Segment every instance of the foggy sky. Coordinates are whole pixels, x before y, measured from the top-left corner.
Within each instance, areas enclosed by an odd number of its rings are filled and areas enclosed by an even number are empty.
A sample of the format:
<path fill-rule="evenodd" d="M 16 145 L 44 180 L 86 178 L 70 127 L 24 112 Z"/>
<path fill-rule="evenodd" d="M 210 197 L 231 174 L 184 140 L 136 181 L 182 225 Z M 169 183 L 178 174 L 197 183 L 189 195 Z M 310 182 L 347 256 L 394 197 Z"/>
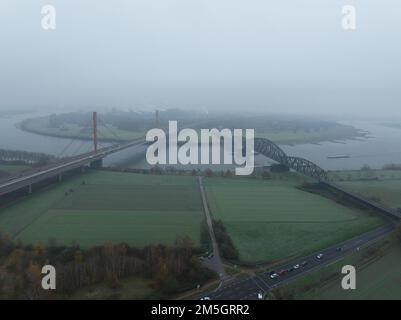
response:
<path fill-rule="evenodd" d="M 75 108 L 118 107 L 143 109 L 161 107 L 198 108 L 208 110 L 234 110 L 328 114 L 401 115 L 401 4 L 398 0 L 165 0 L 0 0 L 0 108 Z M 41 7 L 45 4 L 54 4 L 57 10 L 57 30 L 45 32 L 41 27 Z M 355 4 L 357 11 L 357 30 L 352 32 L 341 29 L 341 8 L 347 4 Z"/>

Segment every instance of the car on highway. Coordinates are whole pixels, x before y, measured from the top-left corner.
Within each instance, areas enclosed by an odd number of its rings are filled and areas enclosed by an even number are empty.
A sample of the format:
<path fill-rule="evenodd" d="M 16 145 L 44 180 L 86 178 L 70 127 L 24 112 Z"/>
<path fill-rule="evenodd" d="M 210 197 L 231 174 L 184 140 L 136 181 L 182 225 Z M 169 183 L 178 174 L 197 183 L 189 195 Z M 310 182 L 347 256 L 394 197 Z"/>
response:
<path fill-rule="evenodd" d="M 341 250 L 342 252 L 342 247 L 338 247 L 337 249 L 336 247 L 336 251 L 340 252 Z"/>
<path fill-rule="evenodd" d="M 305 267 L 308 263 L 307 261 L 304 261 L 301 263 L 301 267 Z"/>
<path fill-rule="evenodd" d="M 271 272 L 269 275 L 271 279 L 274 279 L 278 277 L 278 274 L 275 272 Z"/>
<path fill-rule="evenodd" d="M 288 271 L 284 269 L 284 270 L 279 271 L 278 273 L 281 277 L 282 276 L 288 273 Z"/>
<path fill-rule="evenodd" d="M 317 255 L 316 258 L 320 260 L 321 259 L 323 258 L 323 254 L 321 253 Z"/>
<path fill-rule="evenodd" d="M 292 267 L 296 270 L 297 269 L 299 269 L 300 265 L 298 264 L 297 264 Z"/>

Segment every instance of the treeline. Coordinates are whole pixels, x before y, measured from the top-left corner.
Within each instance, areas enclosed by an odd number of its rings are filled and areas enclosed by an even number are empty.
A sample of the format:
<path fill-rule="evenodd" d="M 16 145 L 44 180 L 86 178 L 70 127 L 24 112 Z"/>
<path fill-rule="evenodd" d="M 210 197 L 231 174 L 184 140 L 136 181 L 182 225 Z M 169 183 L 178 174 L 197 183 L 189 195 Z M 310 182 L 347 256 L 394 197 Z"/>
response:
<path fill-rule="evenodd" d="M 388 164 L 383 166 L 383 170 L 401 170 L 401 164 Z"/>
<path fill-rule="evenodd" d="M 54 156 L 42 153 L 22 151 L 18 150 L 10 150 L 0 149 L 0 161 L 4 163 L 11 164 L 21 164 L 36 165 L 40 166 L 41 165 L 45 165 L 55 161 L 56 159 Z"/>
<path fill-rule="evenodd" d="M 226 259 L 229 260 L 238 260 L 239 256 L 239 254 L 230 237 L 227 232 L 223 223 L 221 220 L 213 220 L 213 228 L 216 239 L 217 242 L 219 247 L 221 256 Z"/>
<path fill-rule="evenodd" d="M 108 242 L 103 245 L 84 250 L 76 246 L 25 246 L 21 244 L 16 244 L 4 235 L 0 237 L 0 299 L 48 299 L 67 298 L 78 290 L 94 284 L 105 283 L 114 288 L 119 286 L 127 276 L 137 276 L 144 277 L 150 280 L 156 293 L 150 298 L 166 298 L 183 290 L 192 289 L 199 284 L 201 285 L 215 276 L 213 272 L 203 267 L 196 257 L 198 249 L 194 248 L 191 239 L 187 237 L 178 237 L 173 246 L 155 245 L 140 248 L 132 247 L 124 243 L 116 244 Z M 52 265 L 56 268 L 57 282 L 57 289 L 53 291 L 46 291 L 41 288 L 42 275 L 41 270 L 42 266 L 48 264 Z"/>
<path fill-rule="evenodd" d="M 115 109 L 112 111 L 98 114 L 99 124 L 103 124 L 110 125 L 121 130 L 135 132 L 140 132 L 148 130 L 155 127 L 156 123 L 156 116 L 155 111 L 142 112 L 132 111 L 122 111 Z M 49 126 L 52 128 L 61 128 L 67 124 L 72 124 L 84 127 L 90 127 L 92 123 L 92 113 L 88 112 L 84 113 L 76 112 L 71 113 L 61 114 L 53 114 L 49 116 Z M 177 109 L 169 109 L 165 110 L 159 110 L 159 126 L 167 126 L 169 120 L 177 120 L 181 125 L 195 121 L 200 117 L 199 113 L 185 111 Z"/>

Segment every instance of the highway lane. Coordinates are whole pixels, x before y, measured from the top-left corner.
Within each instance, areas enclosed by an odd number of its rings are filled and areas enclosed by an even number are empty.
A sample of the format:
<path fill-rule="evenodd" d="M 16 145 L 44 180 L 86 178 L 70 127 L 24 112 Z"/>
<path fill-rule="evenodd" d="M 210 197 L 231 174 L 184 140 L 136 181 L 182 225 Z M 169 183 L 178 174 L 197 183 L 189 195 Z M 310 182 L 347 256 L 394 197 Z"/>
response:
<path fill-rule="evenodd" d="M 199 298 L 209 297 L 212 300 L 253 300 L 258 299 L 258 293 L 266 294 L 272 289 L 283 285 L 302 277 L 311 272 L 337 261 L 367 245 L 382 238 L 395 230 L 397 224 L 389 224 L 333 246 L 323 250 L 304 257 L 296 259 L 273 270 L 267 270 L 255 276 L 246 278 L 229 280 L 225 282 L 215 291 L 201 296 Z M 298 264 L 299 268 L 285 273 L 274 279 L 270 279 L 270 272 L 278 272 L 291 269 Z M 318 254 L 323 254 L 321 259 L 316 258 Z M 302 267 L 301 264 L 305 261 L 308 263 Z"/>

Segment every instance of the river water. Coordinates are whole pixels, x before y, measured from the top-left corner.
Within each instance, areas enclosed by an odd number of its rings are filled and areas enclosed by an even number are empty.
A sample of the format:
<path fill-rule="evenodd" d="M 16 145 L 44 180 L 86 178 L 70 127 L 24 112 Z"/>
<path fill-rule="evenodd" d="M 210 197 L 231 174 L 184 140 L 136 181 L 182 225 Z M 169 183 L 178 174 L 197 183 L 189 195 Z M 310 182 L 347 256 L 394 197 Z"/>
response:
<path fill-rule="evenodd" d="M 373 122 L 361 121 L 348 121 L 343 123 L 361 129 L 370 133 L 367 138 L 337 142 L 325 142 L 318 144 L 303 144 L 292 146 L 281 146 L 284 151 L 289 155 L 301 157 L 309 160 L 327 170 L 350 170 L 359 169 L 366 164 L 373 168 L 378 169 L 382 168 L 384 165 L 394 163 L 401 164 L 401 129 L 391 128 Z M 349 155 L 349 158 L 333 159 L 326 158 L 334 155 Z"/>
<path fill-rule="evenodd" d="M 361 121 L 348 121 L 344 123 L 369 132 L 368 138 L 354 140 L 347 140 L 340 142 L 323 142 L 319 144 L 303 144 L 292 146 L 280 146 L 289 155 L 302 157 L 315 163 L 327 170 L 348 170 L 359 169 L 365 164 L 378 169 L 389 163 L 401 164 L 401 129 L 386 127 L 373 122 Z M 90 151 L 93 147 L 91 141 L 74 141 L 70 139 L 44 136 L 26 132 L 19 129 L 16 124 L 27 118 L 43 116 L 49 113 L 32 113 L 26 114 L 0 117 L 0 149 L 22 150 L 52 154 L 56 156 L 68 156 Z M 143 155 L 145 146 L 141 146 L 128 149 L 108 157 L 104 161 L 105 165 L 127 165 L 133 167 L 147 167 L 145 159 L 138 161 L 138 154 Z M 263 165 L 270 162 L 262 156 L 256 156 L 256 165 Z M 348 154 L 350 158 L 336 159 L 328 159 L 327 156 Z"/>

